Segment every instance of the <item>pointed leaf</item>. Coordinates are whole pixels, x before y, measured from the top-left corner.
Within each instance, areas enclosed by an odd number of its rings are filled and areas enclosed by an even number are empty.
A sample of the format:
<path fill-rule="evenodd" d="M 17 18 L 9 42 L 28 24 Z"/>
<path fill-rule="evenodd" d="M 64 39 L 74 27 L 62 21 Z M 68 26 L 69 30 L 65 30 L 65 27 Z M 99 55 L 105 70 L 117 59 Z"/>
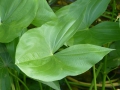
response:
<path fill-rule="evenodd" d="M 40 47 L 38 47 L 39 45 L 36 47 L 34 47 L 34 50 L 40 48 L 39 51 L 38 53 L 38 50 L 35 54 L 35 51 L 30 51 L 26 52 L 29 53 L 24 55 L 26 56 L 20 57 L 22 56 L 18 57 L 19 55 L 17 52 L 17 57 L 18 59 L 16 61 L 17 66 L 26 74 L 31 77 L 39 80 L 46 81 L 52 81 L 61 79 L 66 76 L 69 75 L 76 75 L 80 74 L 84 72 L 90 68 L 96 63 L 102 59 L 104 55 L 105 55 L 111 51 L 111 49 L 103 48 L 98 46 L 90 45 L 79 45 L 73 46 L 69 48 L 57 53 L 54 55 L 50 54 L 45 56 L 45 51 Z M 28 46 L 25 48 L 28 49 L 32 47 Z M 43 46 L 47 48 L 42 42 L 41 42 Z M 44 51 L 44 54 L 40 54 L 43 52 Z M 21 50 L 24 51 L 21 48 L 19 51 Z M 48 49 L 47 51 L 46 53 L 48 53 Z M 95 57 L 90 57 L 93 56 Z"/>
<path fill-rule="evenodd" d="M 100 45 L 110 42 L 118 40 L 120 40 L 120 29 L 118 23 L 112 22 L 103 22 L 89 29 L 83 30 L 78 31 L 69 41 L 68 44 L 70 45 L 84 43 L 84 44 L 86 43 Z"/>
<path fill-rule="evenodd" d="M 34 17 L 34 21 L 32 23 L 36 26 L 40 26 L 45 23 L 51 20 L 53 20 L 57 18 L 55 14 L 50 7 L 46 1 L 47 0 L 39 0 L 39 6 L 35 19 Z"/>
<path fill-rule="evenodd" d="M 110 49 L 103 48 L 98 46 L 90 45 L 77 45 L 69 48 L 57 53 L 56 52 L 65 42 L 71 38 L 78 29 L 80 25 L 83 18 L 85 9 L 89 2 L 82 0 L 82 2 L 78 1 L 70 5 L 63 8 L 59 11 L 56 13 L 59 13 L 58 19 L 48 22 L 40 27 L 38 28 L 32 29 L 25 33 L 21 38 L 16 50 L 16 64 L 24 73 L 30 77 L 34 78 L 39 80 L 48 82 L 58 80 L 68 75 L 77 75 L 84 72 L 94 65 L 96 63 L 102 59 L 104 55 L 105 55 L 111 51 Z M 69 10 L 71 9 L 72 6 L 75 9 L 71 12 L 73 12 L 77 15 L 75 16 L 71 15 Z M 62 16 L 62 11 L 66 10 L 68 11 L 67 14 L 66 14 Z M 90 58 L 91 54 L 95 56 Z M 87 66 L 83 68 L 79 65 L 85 66 Z M 72 60 L 76 60 L 76 62 L 74 61 Z M 77 64 L 79 63 L 80 65 Z"/>
<path fill-rule="evenodd" d="M 41 62 L 41 63 L 43 62 L 39 59 L 43 59 L 53 55 L 67 40 L 75 33 L 82 20 L 84 10 L 86 7 L 88 3 L 87 1 L 86 5 L 84 1 L 80 4 L 84 4 L 84 6 L 79 6 L 79 11 L 73 11 L 78 14 L 79 14 L 79 17 L 74 17 L 68 14 L 67 16 L 62 17 L 57 20 L 51 21 L 45 24 L 38 28 L 30 30 L 24 34 L 21 38 L 19 43 L 17 47 L 16 54 L 16 64 L 22 69 L 20 66 L 21 63 L 25 63 L 28 62 L 28 65 L 29 64 L 34 64 L 34 62 L 29 62 L 30 61 L 32 60 L 33 61 L 37 60 Z M 67 6 L 68 8 L 72 7 L 73 3 L 72 5 Z M 75 5 L 79 3 L 74 3 Z M 66 18 L 68 18 L 67 22 L 66 19 Z M 36 70 L 38 69 L 34 69 L 32 70 Z M 47 63 L 49 61 L 48 59 Z M 43 64 L 45 64 L 44 61 Z M 49 78 L 48 81 L 50 81 Z M 29 76 L 28 73 L 27 75 Z"/>
<path fill-rule="evenodd" d="M 38 7 L 36 3 L 37 3 L 37 0 L 0 0 L 0 42 L 5 42 L 3 43 L 9 42 L 16 38 L 17 37 L 18 37 L 22 30 L 28 26 L 32 21 L 34 18 Z"/>
<path fill-rule="evenodd" d="M 85 28 L 83 29 L 89 28 L 89 27 L 98 17 L 104 13 L 108 5 L 111 0 L 90 0 L 90 2 L 86 8 L 86 10 L 84 14 L 85 15 L 81 25 L 80 28 Z M 89 0 L 87 0 L 87 1 L 88 1 Z"/>

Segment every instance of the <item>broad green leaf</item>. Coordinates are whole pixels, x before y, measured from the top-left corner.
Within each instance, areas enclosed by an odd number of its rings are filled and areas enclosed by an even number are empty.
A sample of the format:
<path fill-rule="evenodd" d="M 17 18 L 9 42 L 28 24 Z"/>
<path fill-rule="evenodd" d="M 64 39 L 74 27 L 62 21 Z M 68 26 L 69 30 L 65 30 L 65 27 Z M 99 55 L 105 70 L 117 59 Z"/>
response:
<path fill-rule="evenodd" d="M 21 70 L 21 67 L 19 66 L 21 63 L 25 63 L 32 60 L 33 61 L 37 60 L 41 62 L 43 62 L 39 59 L 48 58 L 49 61 L 49 56 L 51 57 L 64 43 L 72 37 L 77 30 L 77 29 L 81 22 L 82 21 L 83 13 L 88 3 L 88 2 L 83 1 L 81 4 L 81 7 L 79 4 L 79 11 L 73 11 L 77 14 L 79 14 L 79 17 L 74 17 L 68 13 L 68 15 L 64 15 L 66 16 L 60 18 L 53 21 L 48 22 L 40 27 L 30 30 L 24 34 L 21 38 L 19 43 L 17 47 L 16 54 L 16 63 L 19 67 Z M 69 9 L 74 4 L 70 4 L 72 5 L 67 6 L 68 8 Z M 52 81 L 56 79 L 50 80 L 49 79 L 46 81 Z M 34 64 L 34 62 L 30 62 L 32 63 L 27 63 L 30 64 Z M 37 69 L 33 69 L 34 71 L 39 70 Z M 75 5 L 77 4 L 78 6 L 78 3 L 74 3 Z M 27 75 L 29 76 L 28 73 Z M 44 82 L 44 77 L 43 80 Z M 83 5 L 84 3 L 84 7 Z M 77 6 L 76 8 L 78 8 Z M 67 17 L 67 21 L 66 19 Z M 44 65 L 44 62 L 43 63 Z"/>
<path fill-rule="evenodd" d="M 74 3 L 61 9 L 56 13 L 59 13 L 58 19 L 45 23 L 45 24 L 38 28 L 32 29 L 26 32 L 21 38 L 18 44 L 16 51 L 16 65 L 27 75 L 32 78 L 47 82 L 49 82 L 61 79 L 66 76 L 69 75 L 76 75 L 80 74 L 84 72 L 94 65 L 96 63 L 102 59 L 104 55 L 105 55 L 111 51 L 111 49 L 103 48 L 98 46 L 90 45 L 78 45 L 70 47 L 62 51 L 57 53 L 58 49 L 68 40 L 71 38 L 78 29 L 81 23 L 84 16 L 84 12 L 89 2 L 84 0 L 80 0 L 82 1 L 77 1 Z M 72 13 L 75 13 L 76 16 L 73 15 L 72 16 L 70 11 L 69 11 L 73 6 L 73 10 Z M 66 14 L 62 16 L 62 11 L 66 10 L 67 12 Z M 90 57 L 93 56 L 95 57 Z"/>
<path fill-rule="evenodd" d="M 36 16 L 33 21 L 32 23 L 36 26 L 40 26 L 45 23 L 51 20 L 53 20 L 57 18 L 55 14 L 50 7 L 46 1 L 47 0 L 39 0 L 39 6 L 38 10 L 36 14 Z"/>
<path fill-rule="evenodd" d="M 78 44 L 84 43 L 84 44 L 86 43 L 100 45 L 110 42 L 118 40 L 120 40 L 120 31 L 119 24 L 114 22 L 103 22 L 89 29 L 83 30 L 78 31 L 69 41 L 68 43 L 69 45 Z"/>
<path fill-rule="evenodd" d="M 72 46 L 64 50 L 53 55 L 52 54 L 47 56 L 43 56 L 47 53 L 48 53 L 48 49 L 45 54 L 45 51 L 41 48 L 46 47 L 47 48 L 43 43 L 42 41 L 43 47 L 41 47 L 41 46 L 37 48 L 37 46 L 33 48 L 36 49 L 40 48 L 39 51 L 39 52 L 32 51 L 28 51 L 31 52 L 22 57 L 18 57 L 19 55 L 18 53 L 16 54 L 18 59 L 16 61 L 17 66 L 27 75 L 32 78 L 48 82 L 48 81 L 52 81 L 61 79 L 66 76 L 68 75 L 72 75 L 72 76 L 80 74 L 86 71 L 92 67 L 95 64 L 102 59 L 104 55 L 105 55 L 111 51 L 111 49 L 109 49 L 93 45 L 86 45 L 88 44 L 78 45 Z M 26 47 L 26 49 L 32 48 L 31 46 L 27 46 L 31 44 L 29 43 Z M 21 49 L 19 49 L 19 51 L 24 51 Z M 32 46 L 34 46 L 33 43 Z M 93 56 L 95 57 L 90 57 Z"/>
<path fill-rule="evenodd" d="M 37 6 L 38 0 L 0 0 L 0 42 L 6 43 L 11 41 L 17 37 L 18 37 L 22 30 L 28 26 L 32 21 L 34 18 L 36 14 L 37 8 L 38 10 L 38 4 Z"/>
<path fill-rule="evenodd" d="M 0 90 L 11 90 L 11 85 L 12 81 L 11 80 L 11 76 L 9 75 L 8 68 L 14 68 L 14 66 L 11 58 L 7 52 L 6 47 L 5 49 L 5 45 L 1 44 L 0 45 Z"/>

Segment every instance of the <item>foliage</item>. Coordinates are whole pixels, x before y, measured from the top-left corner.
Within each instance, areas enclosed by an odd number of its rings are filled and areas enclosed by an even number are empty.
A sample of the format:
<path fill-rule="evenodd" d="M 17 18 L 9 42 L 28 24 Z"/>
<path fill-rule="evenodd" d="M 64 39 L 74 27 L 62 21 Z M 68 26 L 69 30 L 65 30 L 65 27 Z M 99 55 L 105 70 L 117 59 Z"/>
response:
<path fill-rule="evenodd" d="M 97 84 L 96 79 L 99 73 L 103 71 L 103 85 L 102 90 L 105 90 L 105 83 L 108 73 L 119 66 L 119 60 L 120 28 L 118 22 L 108 21 L 104 21 L 96 25 L 94 21 L 98 18 L 104 13 L 108 6 L 111 0 L 78 0 L 74 2 L 72 1 L 68 3 L 64 1 L 64 5 L 58 9 L 53 11 L 54 8 L 50 7 L 46 0 L 0 0 L 0 60 L 0 90 L 33 90 L 35 86 L 37 90 L 40 85 L 40 90 L 44 90 L 44 84 L 49 86 L 54 89 L 60 90 L 60 86 L 59 81 L 60 81 L 67 76 L 74 76 L 79 75 L 87 71 L 93 67 L 93 74 L 94 80 L 90 86 L 90 90 L 92 90 L 92 86 L 94 85 L 95 90 L 97 90 Z M 47 1 L 52 5 L 57 2 L 57 0 Z M 65 81 L 68 86 L 70 90 L 71 88 L 65 78 L 65 80 Z M 31 81 L 34 87 L 29 86 L 32 85 L 27 81 Z M 111 20 L 113 20 L 113 13 L 112 15 Z M 111 61 L 107 63 L 108 59 Z M 103 66 L 100 70 L 101 64 Z M 95 70 L 95 65 L 97 70 Z M 113 11 L 114 14 L 114 8 Z"/>

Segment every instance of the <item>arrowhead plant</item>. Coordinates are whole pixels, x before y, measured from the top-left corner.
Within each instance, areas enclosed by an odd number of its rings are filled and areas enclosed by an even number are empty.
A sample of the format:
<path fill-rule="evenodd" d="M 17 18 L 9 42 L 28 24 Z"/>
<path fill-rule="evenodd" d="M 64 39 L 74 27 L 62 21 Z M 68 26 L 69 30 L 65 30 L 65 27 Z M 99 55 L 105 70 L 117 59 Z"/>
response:
<path fill-rule="evenodd" d="M 33 79 L 43 83 L 57 90 L 60 90 L 60 87 L 57 81 L 62 79 L 68 76 L 75 76 L 84 73 L 97 63 L 103 59 L 103 57 L 113 50 L 113 49 L 102 47 L 103 44 L 114 41 L 119 40 L 119 34 L 120 36 L 119 29 L 119 24 L 114 22 L 103 22 L 93 27 L 90 27 L 93 22 L 104 13 L 110 1 L 111 0 L 78 0 L 68 5 L 61 8 L 55 12 L 52 9 L 48 4 L 46 0 L 0 0 L 0 42 L 5 44 L 1 44 L 0 48 L 7 48 L 8 51 L 13 59 L 12 65 L 15 61 L 14 67 L 18 67 L 24 74 Z M 9 68 L 13 68 L 10 66 L 4 67 L 3 63 L 8 63 L 5 58 L 1 55 L 4 53 L 0 50 L 0 69 L 1 73 L 0 74 L 0 90 L 12 90 L 8 87 L 6 89 L 5 85 L 1 84 L 3 82 L 2 78 L 6 73 L 9 82 L 4 84 L 14 83 L 9 75 Z M 34 28 L 30 28 L 28 27 L 34 24 Z M 24 29 L 26 32 L 22 33 Z M 100 44 L 102 46 L 96 46 Z M 16 37 L 17 39 L 17 45 L 16 42 Z M 5 60 L 7 62 L 4 62 L 4 58 Z M 65 48 L 62 47 L 65 46 Z"/>

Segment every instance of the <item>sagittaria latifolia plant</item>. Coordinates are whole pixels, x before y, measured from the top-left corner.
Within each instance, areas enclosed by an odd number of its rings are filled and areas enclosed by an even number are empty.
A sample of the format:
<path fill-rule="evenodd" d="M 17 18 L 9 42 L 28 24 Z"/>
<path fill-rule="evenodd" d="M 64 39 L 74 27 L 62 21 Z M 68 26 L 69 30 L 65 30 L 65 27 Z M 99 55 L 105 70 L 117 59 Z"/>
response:
<path fill-rule="evenodd" d="M 71 4 L 63 7 L 58 10 L 54 13 L 52 10 L 46 1 L 47 0 L 0 0 L 0 43 L 1 41 L 0 48 L 0 86 L 0 90 L 11 90 L 12 85 L 13 81 L 11 76 L 18 78 L 19 77 L 14 76 L 15 71 L 9 72 L 12 70 L 19 72 L 19 69 L 29 77 L 46 84 L 54 88 L 55 89 L 60 90 L 57 80 L 59 80 L 67 76 L 74 76 L 82 73 L 90 69 L 94 65 L 102 59 L 108 53 L 114 49 L 112 49 L 101 47 L 103 44 L 117 40 L 120 40 L 120 31 L 119 24 L 114 22 L 103 22 L 93 27 L 89 28 L 92 23 L 101 15 L 103 14 L 109 4 L 110 0 L 78 0 Z M 29 25 L 33 25 L 36 27 L 28 29 Z M 64 45 L 66 48 L 59 49 Z M 8 85 L 8 87 L 5 86 Z"/>

